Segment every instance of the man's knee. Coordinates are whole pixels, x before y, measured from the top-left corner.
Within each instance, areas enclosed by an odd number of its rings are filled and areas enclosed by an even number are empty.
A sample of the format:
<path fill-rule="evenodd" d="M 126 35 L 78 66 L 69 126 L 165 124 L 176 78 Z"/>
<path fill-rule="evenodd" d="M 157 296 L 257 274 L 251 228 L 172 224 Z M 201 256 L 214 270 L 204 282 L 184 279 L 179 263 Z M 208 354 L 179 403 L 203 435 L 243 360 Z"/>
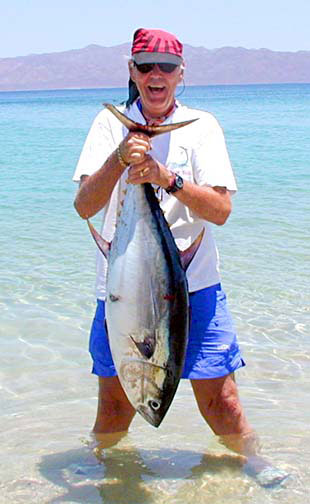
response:
<path fill-rule="evenodd" d="M 200 380 L 199 383 L 193 381 L 192 383 L 198 406 L 202 414 L 206 417 L 215 416 L 219 418 L 224 417 L 235 419 L 242 415 L 242 407 L 240 402 L 236 385 L 232 375 L 227 377 L 211 380 Z"/>
<path fill-rule="evenodd" d="M 241 418 L 243 412 L 242 408 L 237 392 L 232 390 L 222 390 L 210 401 L 208 409 L 211 413 L 215 414 L 219 417 L 223 417 L 225 416 L 230 419 L 235 422 L 237 418 Z"/>

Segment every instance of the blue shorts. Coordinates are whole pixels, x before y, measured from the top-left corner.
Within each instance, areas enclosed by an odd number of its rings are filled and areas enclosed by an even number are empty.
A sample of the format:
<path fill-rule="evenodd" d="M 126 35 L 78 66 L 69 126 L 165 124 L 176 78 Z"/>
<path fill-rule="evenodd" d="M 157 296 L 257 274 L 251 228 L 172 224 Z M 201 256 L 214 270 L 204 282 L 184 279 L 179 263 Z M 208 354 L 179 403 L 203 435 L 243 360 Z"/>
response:
<path fill-rule="evenodd" d="M 193 379 L 208 379 L 221 377 L 231 373 L 245 365 L 240 353 L 236 335 L 226 301 L 226 296 L 221 288 L 221 284 L 212 286 L 189 294 L 191 313 L 191 317 L 188 346 L 182 378 Z M 104 377 L 109 377 L 117 375 L 114 365 L 104 324 L 105 314 L 104 301 L 98 300 L 97 307 L 91 330 L 89 348 L 93 361 L 93 374 Z"/>

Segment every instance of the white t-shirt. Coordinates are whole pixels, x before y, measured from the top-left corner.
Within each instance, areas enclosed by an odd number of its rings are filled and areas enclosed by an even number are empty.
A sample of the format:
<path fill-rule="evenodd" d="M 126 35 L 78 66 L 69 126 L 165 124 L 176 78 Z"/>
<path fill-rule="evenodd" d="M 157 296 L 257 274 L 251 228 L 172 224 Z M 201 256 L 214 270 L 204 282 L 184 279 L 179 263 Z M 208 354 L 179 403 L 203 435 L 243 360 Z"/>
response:
<path fill-rule="evenodd" d="M 178 103 L 175 112 L 163 123 L 166 124 L 199 118 L 196 122 L 167 134 L 159 135 L 152 139 L 152 149 L 149 153 L 169 169 L 181 175 L 183 179 L 202 186 L 224 186 L 233 194 L 237 188 L 226 147 L 223 133 L 219 124 L 212 114 L 204 111 L 189 108 Z M 220 281 L 218 252 L 212 234 L 210 224 L 196 215 L 173 196 L 163 190 L 159 192 L 161 206 L 179 249 L 187 249 L 205 227 L 204 237 L 194 258 L 187 271 L 187 275 L 190 292 L 214 285 Z M 72 180 L 79 182 L 81 175 L 90 175 L 101 168 L 107 158 L 117 147 L 128 131 L 108 109 L 104 109 L 96 117 L 87 137 Z M 110 242 L 114 235 L 117 213 L 120 209 L 126 187 L 127 171 L 126 169 L 114 189 L 109 201 L 102 211 L 101 235 Z M 98 299 L 105 299 L 105 291 L 107 262 L 102 254 L 98 249 L 97 256 L 96 294 Z M 119 107 L 121 111 L 138 123 L 145 124 L 145 120 L 135 102 L 129 110 Z"/>

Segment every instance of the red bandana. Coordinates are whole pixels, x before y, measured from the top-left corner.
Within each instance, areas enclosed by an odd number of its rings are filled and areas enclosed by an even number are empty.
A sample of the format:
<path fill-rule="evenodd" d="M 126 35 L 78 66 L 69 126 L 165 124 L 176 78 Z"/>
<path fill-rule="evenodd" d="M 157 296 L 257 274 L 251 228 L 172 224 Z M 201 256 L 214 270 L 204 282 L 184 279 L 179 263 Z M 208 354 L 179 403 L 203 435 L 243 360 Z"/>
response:
<path fill-rule="evenodd" d="M 132 55 L 142 52 L 153 53 L 170 54 L 182 58 L 182 52 L 183 46 L 181 42 L 172 34 L 168 32 L 162 30 L 154 29 L 145 29 L 141 28 L 135 32 L 134 37 L 132 48 Z"/>

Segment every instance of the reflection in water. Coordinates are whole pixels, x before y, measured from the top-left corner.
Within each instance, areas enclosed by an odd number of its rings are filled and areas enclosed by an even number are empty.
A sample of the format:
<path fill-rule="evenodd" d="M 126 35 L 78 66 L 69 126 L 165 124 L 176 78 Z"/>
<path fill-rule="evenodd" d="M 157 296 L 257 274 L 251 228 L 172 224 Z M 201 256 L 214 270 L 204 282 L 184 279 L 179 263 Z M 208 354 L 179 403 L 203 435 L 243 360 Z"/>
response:
<path fill-rule="evenodd" d="M 203 483 L 203 475 L 218 474 L 222 471 L 240 471 L 241 465 L 239 458 L 231 455 L 215 456 L 180 450 L 168 450 L 134 450 L 126 451 L 117 449 L 111 457 L 107 456 L 105 463 L 107 482 L 102 483 L 99 490 L 104 503 L 118 503 L 122 502 L 130 504 L 164 502 L 163 497 L 174 498 L 179 494 L 183 495 L 188 482 L 192 483 L 196 480 L 195 488 L 200 488 Z M 190 484 L 192 493 L 194 486 Z"/>
<path fill-rule="evenodd" d="M 125 502 L 129 504 L 148 503 L 154 502 L 153 497 L 153 493 L 144 484 L 144 478 L 151 477 L 155 477 L 155 473 L 146 466 L 138 451 L 115 450 L 111 456 L 107 455 L 104 462 L 105 473 L 105 477 L 100 486 L 99 491 L 104 503 L 112 503 Z"/>
<path fill-rule="evenodd" d="M 93 442 L 87 448 L 51 455 L 44 457 L 40 465 L 40 471 L 44 476 L 55 484 L 64 488 L 66 493 L 48 502 L 51 504 L 64 502 L 118 504 L 138 504 L 187 502 L 193 496 L 199 495 L 199 503 L 204 495 L 204 502 L 212 502 L 211 497 L 215 487 L 226 489 L 225 482 L 236 479 L 236 487 L 240 487 L 240 478 L 242 474 L 242 491 L 246 493 L 248 483 L 244 478 L 241 469 L 244 462 L 243 457 L 228 454 L 218 455 L 206 454 L 188 450 L 166 449 L 136 449 L 126 443 L 126 447 L 103 448 L 99 441 L 95 447 Z M 206 485 L 206 481 L 211 482 L 210 489 L 206 487 L 200 497 L 199 492 Z M 104 440 L 111 442 L 112 438 Z"/>

